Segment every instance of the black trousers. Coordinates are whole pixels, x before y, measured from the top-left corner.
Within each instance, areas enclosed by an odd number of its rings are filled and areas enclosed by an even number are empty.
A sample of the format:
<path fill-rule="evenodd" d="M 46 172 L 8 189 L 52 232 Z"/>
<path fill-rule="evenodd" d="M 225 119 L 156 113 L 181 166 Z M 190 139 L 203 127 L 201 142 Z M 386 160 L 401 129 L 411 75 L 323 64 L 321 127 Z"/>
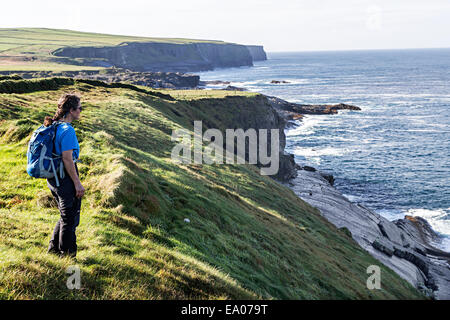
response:
<path fill-rule="evenodd" d="M 62 180 L 58 175 L 60 186 L 57 188 L 55 178 L 47 179 L 47 184 L 58 205 L 61 217 L 56 224 L 53 233 L 49 246 L 49 250 L 58 252 L 62 254 L 67 254 L 72 256 L 76 256 L 77 248 L 75 231 L 77 226 L 79 225 L 80 216 L 81 198 L 77 198 L 74 183 L 64 168 L 65 176 Z M 78 175 L 78 169 L 75 163 L 77 175 Z"/>

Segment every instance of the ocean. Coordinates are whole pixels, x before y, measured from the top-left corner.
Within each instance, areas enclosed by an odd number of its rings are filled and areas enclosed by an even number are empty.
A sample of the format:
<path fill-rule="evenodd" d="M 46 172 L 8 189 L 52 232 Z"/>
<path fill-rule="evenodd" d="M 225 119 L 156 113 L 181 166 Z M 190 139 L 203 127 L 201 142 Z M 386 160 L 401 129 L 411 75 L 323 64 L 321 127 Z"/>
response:
<path fill-rule="evenodd" d="M 344 103 L 359 106 L 361 111 L 339 111 L 339 115 L 306 115 L 298 127 L 285 131 L 287 138 L 286 151 L 295 155 L 295 161 L 301 165 L 310 165 L 335 177 L 335 187 L 350 200 L 362 204 L 392 221 L 408 215 L 424 217 L 443 238 L 440 248 L 450 252 L 450 49 L 410 49 L 404 50 L 390 50 L 268 53 L 268 61 L 256 61 L 253 67 L 229 68 L 197 73 L 201 80 L 214 80 L 231 81 L 231 85 L 282 98 L 291 102 L 309 104 L 327 104 Z M 272 84 L 272 80 L 287 81 L 288 83 Z M 212 85 L 207 88 L 219 88 L 225 85 Z"/>

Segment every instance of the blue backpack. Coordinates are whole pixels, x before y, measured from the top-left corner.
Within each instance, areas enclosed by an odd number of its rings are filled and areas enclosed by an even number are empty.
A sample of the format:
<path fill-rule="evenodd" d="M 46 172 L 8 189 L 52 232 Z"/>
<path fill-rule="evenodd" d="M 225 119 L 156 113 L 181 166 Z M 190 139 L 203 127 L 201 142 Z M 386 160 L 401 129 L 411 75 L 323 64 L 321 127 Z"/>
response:
<path fill-rule="evenodd" d="M 31 177 L 38 178 L 55 178 L 57 187 L 60 186 L 57 173 L 57 168 L 62 169 L 62 157 L 54 153 L 54 142 L 58 125 L 62 122 L 58 121 L 54 121 L 50 126 L 46 127 L 43 125 L 36 130 L 34 132 L 28 144 L 27 157 L 27 172 Z"/>

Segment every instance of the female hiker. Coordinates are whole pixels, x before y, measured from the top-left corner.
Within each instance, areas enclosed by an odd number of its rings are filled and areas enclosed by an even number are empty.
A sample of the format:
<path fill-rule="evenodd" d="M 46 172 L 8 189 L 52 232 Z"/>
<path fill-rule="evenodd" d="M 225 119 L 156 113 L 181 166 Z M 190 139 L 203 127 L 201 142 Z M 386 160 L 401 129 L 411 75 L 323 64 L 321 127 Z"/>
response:
<path fill-rule="evenodd" d="M 57 203 L 61 216 L 54 229 L 52 237 L 49 244 L 48 252 L 75 257 L 77 250 L 75 230 L 79 223 L 80 216 L 81 198 L 84 194 L 85 190 L 80 181 L 76 162 L 79 156 L 80 148 L 75 131 L 71 124 L 72 120 L 79 120 L 82 109 L 81 104 L 81 99 L 77 94 L 67 93 L 62 95 L 58 102 L 58 108 L 53 118 L 45 117 L 44 126 L 49 126 L 55 121 L 59 121 L 56 131 L 54 151 L 55 154 L 62 156 L 63 171 L 57 170 L 58 174 L 63 173 L 59 179 L 60 187 L 56 186 L 55 178 L 47 179 L 47 184 Z"/>

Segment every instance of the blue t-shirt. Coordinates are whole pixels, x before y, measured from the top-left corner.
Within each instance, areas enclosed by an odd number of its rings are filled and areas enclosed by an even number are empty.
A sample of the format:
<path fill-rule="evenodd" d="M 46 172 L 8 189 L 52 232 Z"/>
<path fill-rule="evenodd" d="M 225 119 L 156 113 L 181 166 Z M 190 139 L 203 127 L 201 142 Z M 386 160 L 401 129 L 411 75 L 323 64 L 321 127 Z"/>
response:
<path fill-rule="evenodd" d="M 78 159 L 80 147 L 78 142 L 74 128 L 68 123 L 62 123 L 58 125 L 55 138 L 55 153 L 62 156 L 62 152 L 73 149 L 73 159 Z"/>

